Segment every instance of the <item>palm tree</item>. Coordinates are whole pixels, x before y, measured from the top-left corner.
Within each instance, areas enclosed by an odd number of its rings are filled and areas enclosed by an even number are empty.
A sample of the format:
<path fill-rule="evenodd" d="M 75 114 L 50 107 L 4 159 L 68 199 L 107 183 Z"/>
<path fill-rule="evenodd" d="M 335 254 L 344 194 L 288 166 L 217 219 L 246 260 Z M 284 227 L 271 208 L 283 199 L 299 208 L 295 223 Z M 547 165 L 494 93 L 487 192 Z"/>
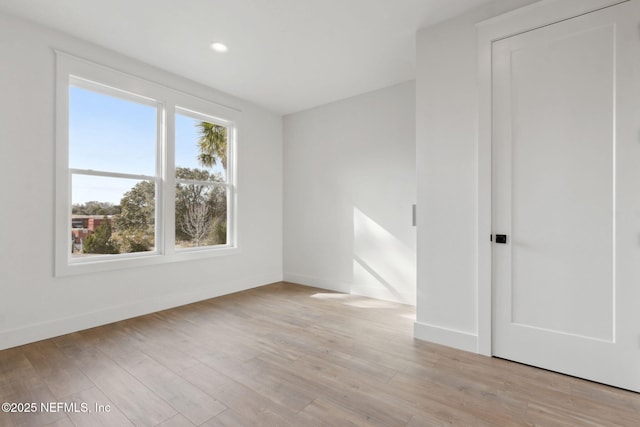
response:
<path fill-rule="evenodd" d="M 196 126 L 199 128 L 200 138 L 198 141 L 200 152 L 198 159 L 203 167 L 211 167 L 217 164 L 218 159 L 224 170 L 227 171 L 227 131 L 226 127 L 206 122 L 201 122 Z"/>

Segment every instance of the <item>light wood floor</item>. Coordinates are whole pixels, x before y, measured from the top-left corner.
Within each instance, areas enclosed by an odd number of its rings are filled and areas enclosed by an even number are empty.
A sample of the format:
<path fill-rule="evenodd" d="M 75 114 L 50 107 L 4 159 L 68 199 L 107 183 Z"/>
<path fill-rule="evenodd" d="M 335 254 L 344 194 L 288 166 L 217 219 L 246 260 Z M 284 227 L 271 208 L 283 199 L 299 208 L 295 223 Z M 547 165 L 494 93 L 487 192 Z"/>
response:
<path fill-rule="evenodd" d="M 566 426 L 640 426 L 640 395 L 506 361 L 463 352 L 412 339 L 413 311 L 411 307 L 285 283 L 279 283 L 0 352 L 0 402 L 76 402 L 95 412 L 95 404 L 112 406 L 109 413 L 56 412 L 28 414 L 0 414 L 0 426 L 126 426 L 133 425 L 166 426 L 424 426 L 455 425 L 492 426 L 515 425 Z"/>

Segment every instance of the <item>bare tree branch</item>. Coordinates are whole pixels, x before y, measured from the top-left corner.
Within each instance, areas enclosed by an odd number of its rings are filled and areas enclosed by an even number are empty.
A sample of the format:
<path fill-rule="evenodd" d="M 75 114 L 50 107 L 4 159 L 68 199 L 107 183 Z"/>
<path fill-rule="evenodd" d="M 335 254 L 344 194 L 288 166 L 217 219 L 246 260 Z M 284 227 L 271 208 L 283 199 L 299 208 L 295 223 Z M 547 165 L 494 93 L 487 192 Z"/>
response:
<path fill-rule="evenodd" d="M 188 206 L 186 211 L 180 222 L 181 229 L 192 239 L 196 246 L 200 246 L 201 242 L 207 237 L 213 219 L 210 213 L 210 208 L 205 202 L 191 202 Z"/>

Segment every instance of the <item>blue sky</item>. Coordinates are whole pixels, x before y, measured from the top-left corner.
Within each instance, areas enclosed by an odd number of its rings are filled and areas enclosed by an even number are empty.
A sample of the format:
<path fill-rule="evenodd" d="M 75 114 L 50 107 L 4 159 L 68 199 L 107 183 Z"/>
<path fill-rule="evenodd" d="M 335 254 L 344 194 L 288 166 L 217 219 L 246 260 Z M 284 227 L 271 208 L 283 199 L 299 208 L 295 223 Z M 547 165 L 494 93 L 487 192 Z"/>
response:
<path fill-rule="evenodd" d="M 156 148 L 157 116 L 155 107 L 105 95 L 71 86 L 69 92 L 69 168 L 85 169 L 155 176 L 156 158 Z M 124 193 L 131 189 L 138 181 L 125 179 L 74 175 L 72 185 L 72 203 L 82 203 L 93 200 L 118 204 Z M 187 116 L 176 114 L 176 167 L 202 168 L 197 161 L 198 154 L 197 141 L 199 137 L 196 125 L 199 121 Z M 222 168 L 214 167 L 210 171 L 217 172 Z"/>

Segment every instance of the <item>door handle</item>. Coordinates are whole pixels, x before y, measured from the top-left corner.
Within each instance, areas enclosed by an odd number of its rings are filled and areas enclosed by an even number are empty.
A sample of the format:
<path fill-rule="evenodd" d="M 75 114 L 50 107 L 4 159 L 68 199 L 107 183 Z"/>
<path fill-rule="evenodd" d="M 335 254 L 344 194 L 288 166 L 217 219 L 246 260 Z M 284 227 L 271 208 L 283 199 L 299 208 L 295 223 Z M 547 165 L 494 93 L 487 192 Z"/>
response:
<path fill-rule="evenodd" d="M 496 234 L 495 238 L 495 242 L 501 244 L 506 244 L 507 242 L 507 235 L 503 234 Z"/>

